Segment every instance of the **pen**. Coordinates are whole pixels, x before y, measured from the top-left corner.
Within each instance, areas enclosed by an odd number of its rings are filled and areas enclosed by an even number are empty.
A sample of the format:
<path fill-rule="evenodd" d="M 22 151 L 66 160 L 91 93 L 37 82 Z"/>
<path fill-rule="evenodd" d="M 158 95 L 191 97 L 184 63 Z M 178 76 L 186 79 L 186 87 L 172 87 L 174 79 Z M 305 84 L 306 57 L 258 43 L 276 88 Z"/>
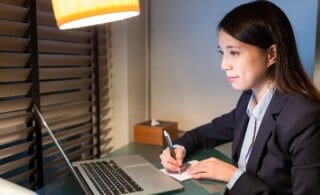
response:
<path fill-rule="evenodd" d="M 176 156 L 173 146 L 170 136 L 166 130 L 164 130 L 164 136 L 167 143 L 167 145 L 169 148 L 171 156 L 176 160 Z M 179 172 L 180 173 L 181 173 L 180 169 Z"/>

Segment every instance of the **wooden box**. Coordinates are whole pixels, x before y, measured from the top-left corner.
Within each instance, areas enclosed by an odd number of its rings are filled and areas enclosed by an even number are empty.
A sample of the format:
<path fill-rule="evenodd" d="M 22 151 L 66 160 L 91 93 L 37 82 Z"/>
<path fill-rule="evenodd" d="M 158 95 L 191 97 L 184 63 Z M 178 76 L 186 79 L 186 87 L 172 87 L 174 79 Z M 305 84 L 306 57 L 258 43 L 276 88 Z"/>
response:
<path fill-rule="evenodd" d="M 148 121 L 134 125 L 134 138 L 135 142 L 143 143 L 162 146 L 166 145 L 166 142 L 163 135 L 163 130 L 166 130 L 170 135 L 173 142 L 178 136 L 178 127 L 177 122 L 163 121 L 158 121 L 159 123 L 158 125 L 152 126 L 151 125 L 151 121 Z"/>

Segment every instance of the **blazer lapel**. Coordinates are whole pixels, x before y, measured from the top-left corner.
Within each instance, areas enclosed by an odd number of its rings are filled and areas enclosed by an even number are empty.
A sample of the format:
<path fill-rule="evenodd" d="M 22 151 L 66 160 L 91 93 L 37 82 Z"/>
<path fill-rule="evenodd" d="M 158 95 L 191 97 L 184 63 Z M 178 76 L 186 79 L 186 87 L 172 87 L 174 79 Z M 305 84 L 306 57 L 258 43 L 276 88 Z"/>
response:
<path fill-rule="evenodd" d="M 240 110 L 236 116 L 237 119 L 236 124 L 236 128 L 234 131 L 232 149 L 232 157 L 234 164 L 237 164 L 237 162 L 239 158 L 242 145 L 242 144 L 246 130 L 249 119 L 248 115 L 246 113 L 246 109 L 250 98 L 252 93 L 251 91 L 246 91 L 243 93 L 244 97 L 245 98 L 241 98 L 241 101 L 237 107 L 237 109 L 241 109 Z"/>
<path fill-rule="evenodd" d="M 232 146 L 232 154 L 233 154 L 232 158 L 234 162 L 234 164 L 237 164 L 240 155 L 241 149 L 245 134 L 249 119 L 248 115 L 246 114 L 244 114 L 240 121 L 237 129 L 234 133 L 234 138 Z"/>
<path fill-rule="evenodd" d="M 275 116 L 279 114 L 284 103 L 285 99 L 283 95 L 281 95 L 277 90 L 274 94 L 269 106 L 265 114 L 255 141 L 251 154 L 248 160 L 247 166 L 247 170 L 249 170 L 253 172 L 256 172 L 258 168 L 258 165 L 262 155 L 263 155 L 263 151 L 271 134 L 274 129 L 276 118 Z"/>

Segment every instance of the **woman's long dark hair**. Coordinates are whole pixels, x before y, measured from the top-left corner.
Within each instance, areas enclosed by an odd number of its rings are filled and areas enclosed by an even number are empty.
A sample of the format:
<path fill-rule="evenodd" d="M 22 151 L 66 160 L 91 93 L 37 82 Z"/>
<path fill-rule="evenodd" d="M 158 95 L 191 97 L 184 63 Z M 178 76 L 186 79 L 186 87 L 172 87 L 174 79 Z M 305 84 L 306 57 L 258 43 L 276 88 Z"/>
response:
<path fill-rule="evenodd" d="M 270 77 L 275 83 L 279 91 L 286 93 L 297 93 L 302 94 L 314 100 L 320 101 L 320 93 L 313 84 L 304 70 L 298 53 L 295 39 L 291 24 L 283 11 L 273 3 L 266 1 L 256 1 L 250 3 L 244 4 L 237 7 L 231 11 L 223 18 L 219 24 L 218 29 L 222 29 L 233 37 L 242 42 L 256 46 L 265 50 L 269 48 L 272 44 L 276 44 L 277 59 L 276 63 L 268 69 L 270 69 L 268 73 Z"/>

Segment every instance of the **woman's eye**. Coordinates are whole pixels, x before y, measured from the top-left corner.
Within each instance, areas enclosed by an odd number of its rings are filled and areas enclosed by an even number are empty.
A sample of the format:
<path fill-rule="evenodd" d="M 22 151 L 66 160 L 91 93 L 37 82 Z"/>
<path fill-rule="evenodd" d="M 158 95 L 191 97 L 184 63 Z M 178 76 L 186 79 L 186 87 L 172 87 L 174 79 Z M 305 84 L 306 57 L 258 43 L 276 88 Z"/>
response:
<path fill-rule="evenodd" d="M 230 55 L 235 56 L 239 55 L 239 52 L 235 51 L 230 51 Z"/>
<path fill-rule="evenodd" d="M 222 52 L 224 51 L 219 50 L 218 49 L 218 53 L 221 55 L 225 54 Z"/>

